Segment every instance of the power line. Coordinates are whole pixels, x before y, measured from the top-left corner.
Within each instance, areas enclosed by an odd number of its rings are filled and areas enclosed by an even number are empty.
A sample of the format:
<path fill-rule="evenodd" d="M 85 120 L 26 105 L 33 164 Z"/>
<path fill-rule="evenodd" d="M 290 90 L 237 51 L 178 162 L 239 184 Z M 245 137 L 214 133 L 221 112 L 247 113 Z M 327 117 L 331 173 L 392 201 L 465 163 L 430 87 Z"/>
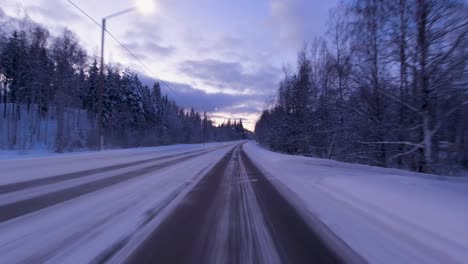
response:
<path fill-rule="evenodd" d="M 177 93 L 164 81 L 155 74 L 147 65 L 143 63 L 141 59 L 140 59 L 127 47 L 120 41 L 111 33 L 106 29 L 104 30 L 123 48 L 136 60 L 147 70 L 157 79 L 159 79 L 160 82 L 173 92 L 173 93 L 177 95 Z"/>
<path fill-rule="evenodd" d="M 178 95 L 167 83 L 160 78 L 137 56 L 126 46 L 116 37 L 106 28 L 104 28 L 104 31 L 115 41 L 125 50 L 136 60 L 150 73 L 164 85 L 176 95 Z M 66 0 L 98 26 L 102 29 L 103 29 L 103 25 L 102 25 L 76 4 L 71 0 Z"/>

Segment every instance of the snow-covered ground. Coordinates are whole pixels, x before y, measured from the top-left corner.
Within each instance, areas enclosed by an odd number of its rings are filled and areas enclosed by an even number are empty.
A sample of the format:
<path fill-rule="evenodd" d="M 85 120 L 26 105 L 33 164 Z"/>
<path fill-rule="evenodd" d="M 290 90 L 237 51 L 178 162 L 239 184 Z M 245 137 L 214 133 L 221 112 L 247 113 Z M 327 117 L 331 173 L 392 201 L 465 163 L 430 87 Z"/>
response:
<path fill-rule="evenodd" d="M 39 158 L 52 157 L 58 157 L 71 156 L 92 154 L 99 155 L 106 155 L 106 153 L 126 153 L 130 154 L 135 152 L 139 153 L 143 153 L 147 151 L 155 151 L 178 150 L 185 150 L 194 148 L 214 146 L 221 143 L 205 143 L 203 144 L 176 144 L 163 146 L 151 147 L 132 148 L 124 149 L 111 149 L 105 150 L 98 152 L 94 150 L 84 150 L 69 152 L 59 153 L 49 150 L 42 146 L 35 148 L 27 150 L 0 150 L 0 162 L 6 160 Z"/>
<path fill-rule="evenodd" d="M 56 148 L 56 140 L 58 121 L 55 107 L 51 106 L 46 114 L 41 114 L 36 104 L 31 105 L 29 111 L 27 105 L 17 105 L 9 103 L 7 104 L 2 104 L 0 108 L 0 149 L 5 150 L 14 150 L 12 151 L 0 151 L 0 159 L 11 154 L 29 154 L 42 155 Z M 73 150 L 82 149 L 86 146 L 87 137 L 93 133 L 93 122 L 85 111 L 71 108 L 67 108 L 63 110 L 64 120 L 64 127 L 63 136 L 64 140 L 67 144 L 63 145 L 65 150 Z M 17 116 L 13 114 L 17 106 L 20 109 L 19 120 L 17 120 Z M 6 107 L 6 115 L 3 115 Z"/>
<path fill-rule="evenodd" d="M 61 202 L 5 221 L 0 221 L 0 263 L 87 263 L 103 260 L 114 251 L 119 249 L 126 241 L 135 240 L 135 236 L 141 235 L 147 224 L 158 222 L 158 217 L 164 217 L 166 211 L 171 210 L 190 188 L 236 144 L 231 142 L 194 145 L 181 145 L 153 148 L 106 151 L 98 153 L 82 153 L 57 157 L 24 158 L 0 161 L 0 185 L 10 184 L 40 179 L 63 174 L 142 160 L 164 158 L 146 163 L 102 172 L 64 181 L 28 188 L 14 192 L 0 193 L 0 210 L 6 213 L 16 209 L 6 208 L 10 204 L 49 194 L 54 199 L 57 191 L 70 189 L 83 186 L 94 181 L 109 179 L 127 173 L 141 172 L 137 177 L 91 192 Z M 160 164 L 169 164 L 158 168 Z M 27 206 L 36 206 L 34 202 Z"/>
<path fill-rule="evenodd" d="M 136 148 L 112 150 L 107 150 L 99 152 L 92 151 L 76 152 L 61 154 L 40 152 L 33 152 L 28 155 L 16 155 L 12 152 L 5 158 L 0 157 L 0 184 L 5 184 L 47 177 L 60 174 L 76 172 L 86 170 L 141 160 L 166 156 L 189 151 L 193 151 L 207 149 L 218 146 L 228 145 L 233 143 L 207 143 L 205 144 L 183 144 L 155 147 Z M 34 174 L 30 174 L 33 168 Z"/>
<path fill-rule="evenodd" d="M 183 199 L 196 183 L 239 142 L 191 145 L 178 145 L 162 147 L 75 153 L 63 155 L 25 156 L 0 160 L 0 263 L 77 263 L 99 262 L 110 258 L 119 262 L 121 256 L 130 254 L 168 215 Z M 335 244 L 342 249 L 349 247 L 371 263 L 466 263 L 468 259 L 468 179 L 420 174 L 393 169 L 387 169 L 276 153 L 265 150 L 252 141 L 243 146 L 247 154 L 253 161 L 278 188 L 311 222 L 324 233 L 331 230 Z"/>
<path fill-rule="evenodd" d="M 294 197 L 300 199 L 293 202 L 316 217 L 355 251 L 371 263 L 468 263 L 468 179 L 419 174 L 393 169 L 387 169 L 340 162 L 274 153 L 257 146 L 253 141 L 243 145 L 248 155 L 264 172 L 268 174 L 288 198 Z"/>

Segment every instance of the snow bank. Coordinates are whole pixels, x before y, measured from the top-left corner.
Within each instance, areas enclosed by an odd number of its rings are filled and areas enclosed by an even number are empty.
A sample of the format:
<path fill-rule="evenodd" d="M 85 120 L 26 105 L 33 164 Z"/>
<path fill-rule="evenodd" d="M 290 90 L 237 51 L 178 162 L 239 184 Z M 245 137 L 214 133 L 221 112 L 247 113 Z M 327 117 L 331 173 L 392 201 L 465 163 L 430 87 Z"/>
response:
<path fill-rule="evenodd" d="M 468 261 L 468 183 L 467 179 L 421 174 L 393 169 L 387 169 L 354 164 L 274 153 L 259 147 L 254 142 L 250 142 L 243 147 L 250 157 L 279 184 L 283 185 L 301 199 L 304 206 L 317 217 L 359 254 L 372 263 L 462 263 Z"/>
<path fill-rule="evenodd" d="M 41 114 L 37 105 L 32 104 L 28 110 L 27 105 L 17 105 L 9 103 L 0 105 L 0 149 L 5 150 L 15 150 L 19 153 L 27 153 L 31 150 L 34 154 L 38 152 L 45 153 L 50 152 L 56 148 L 56 138 L 58 131 L 58 119 L 55 107 L 50 107 L 47 113 Z M 63 146 L 65 150 L 85 149 L 88 138 L 94 131 L 94 121 L 89 119 L 88 114 L 83 110 L 68 108 L 63 109 L 63 128 L 62 134 L 63 140 L 67 143 Z"/>

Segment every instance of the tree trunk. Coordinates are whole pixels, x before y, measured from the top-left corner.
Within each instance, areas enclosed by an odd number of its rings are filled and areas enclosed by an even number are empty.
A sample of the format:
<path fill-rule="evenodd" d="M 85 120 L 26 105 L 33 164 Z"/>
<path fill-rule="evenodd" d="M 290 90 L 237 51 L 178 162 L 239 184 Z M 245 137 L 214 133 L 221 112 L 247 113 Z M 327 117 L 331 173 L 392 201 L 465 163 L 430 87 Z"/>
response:
<path fill-rule="evenodd" d="M 432 136 L 431 121 L 430 115 L 429 113 L 423 117 L 424 144 L 424 163 L 423 172 L 427 173 L 431 173 L 432 171 L 432 167 L 433 155 L 432 157 L 433 141 Z"/>

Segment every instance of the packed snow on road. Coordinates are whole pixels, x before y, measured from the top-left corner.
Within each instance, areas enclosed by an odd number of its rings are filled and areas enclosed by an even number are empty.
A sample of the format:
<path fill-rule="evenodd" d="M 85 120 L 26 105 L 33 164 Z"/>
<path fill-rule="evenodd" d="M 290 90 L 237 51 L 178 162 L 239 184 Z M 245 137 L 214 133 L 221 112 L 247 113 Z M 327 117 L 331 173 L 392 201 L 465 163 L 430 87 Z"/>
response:
<path fill-rule="evenodd" d="M 462 263 L 468 259 L 468 211 L 466 207 L 468 184 L 467 179 L 423 174 L 274 153 L 260 147 L 254 142 L 230 142 L 105 151 L 43 157 L 15 158 L 0 161 L 0 263 L 71 263 L 79 259 L 81 263 L 94 262 L 128 262 L 132 260 L 147 260 L 148 256 L 169 259 L 173 255 L 150 253 L 146 248 L 161 244 L 166 245 L 163 252 L 182 250 L 191 251 L 194 244 L 207 243 L 209 250 L 199 248 L 200 258 L 212 263 L 228 258 L 241 261 L 254 260 L 261 263 L 284 262 L 296 255 L 296 261 L 310 260 L 307 250 L 291 249 L 283 245 L 295 228 L 283 232 L 280 218 L 284 217 L 284 223 L 306 223 L 301 233 L 311 232 L 306 241 L 319 241 L 321 246 L 332 253 L 319 257 L 334 262 L 407 263 Z M 233 228 L 238 231 L 239 248 L 233 246 Z M 181 229 L 187 234 L 171 242 L 163 238 L 179 235 Z M 177 220 L 184 224 L 173 227 Z"/>

